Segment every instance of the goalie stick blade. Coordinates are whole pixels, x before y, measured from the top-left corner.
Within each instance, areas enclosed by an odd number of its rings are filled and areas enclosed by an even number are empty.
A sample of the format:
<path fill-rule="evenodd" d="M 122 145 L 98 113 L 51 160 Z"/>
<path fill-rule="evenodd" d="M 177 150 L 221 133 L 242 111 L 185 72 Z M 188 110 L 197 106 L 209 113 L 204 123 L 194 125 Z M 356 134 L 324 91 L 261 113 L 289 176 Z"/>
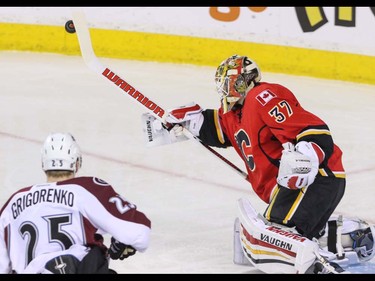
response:
<path fill-rule="evenodd" d="M 88 27 L 85 15 L 82 9 L 77 8 L 73 8 L 72 11 L 73 25 L 74 23 L 75 30 L 78 37 L 80 47 L 82 56 L 85 62 L 89 68 L 96 72 L 102 74 L 105 69 L 98 60 L 94 52 L 92 45 L 91 38 Z"/>

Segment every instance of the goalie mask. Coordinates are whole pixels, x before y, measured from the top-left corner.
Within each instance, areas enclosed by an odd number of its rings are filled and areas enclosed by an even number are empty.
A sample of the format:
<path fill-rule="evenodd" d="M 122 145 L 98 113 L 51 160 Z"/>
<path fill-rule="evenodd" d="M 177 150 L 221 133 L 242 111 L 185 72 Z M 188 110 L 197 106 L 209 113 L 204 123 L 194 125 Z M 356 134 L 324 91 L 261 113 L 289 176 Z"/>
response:
<path fill-rule="evenodd" d="M 223 61 L 216 70 L 215 79 L 216 88 L 221 97 L 221 101 L 224 114 L 231 110 L 236 103 L 242 103 L 249 90 L 255 86 L 255 84 L 261 80 L 261 73 L 259 68 L 255 62 L 245 56 L 234 55 Z"/>
<path fill-rule="evenodd" d="M 71 171 L 76 173 L 81 168 L 82 162 L 82 158 L 81 154 L 80 149 L 75 139 L 71 134 L 67 133 L 52 133 L 48 135 L 44 143 L 41 151 L 42 157 L 42 169 L 45 171 L 54 170 Z"/>

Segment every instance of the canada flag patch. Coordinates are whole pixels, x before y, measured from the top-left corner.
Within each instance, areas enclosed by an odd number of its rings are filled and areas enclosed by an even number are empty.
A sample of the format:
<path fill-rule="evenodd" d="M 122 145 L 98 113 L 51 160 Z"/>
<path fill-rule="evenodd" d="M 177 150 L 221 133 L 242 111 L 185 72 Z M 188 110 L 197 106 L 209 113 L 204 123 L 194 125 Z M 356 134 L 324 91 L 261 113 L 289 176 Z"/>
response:
<path fill-rule="evenodd" d="M 266 91 L 263 91 L 259 94 L 256 96 L 256 98 L 262 105 L 263 106 L 265 105 L 271 100 L 275 97 L 276 97 L 276 95 L 268 90 L 264 90 Z"/>

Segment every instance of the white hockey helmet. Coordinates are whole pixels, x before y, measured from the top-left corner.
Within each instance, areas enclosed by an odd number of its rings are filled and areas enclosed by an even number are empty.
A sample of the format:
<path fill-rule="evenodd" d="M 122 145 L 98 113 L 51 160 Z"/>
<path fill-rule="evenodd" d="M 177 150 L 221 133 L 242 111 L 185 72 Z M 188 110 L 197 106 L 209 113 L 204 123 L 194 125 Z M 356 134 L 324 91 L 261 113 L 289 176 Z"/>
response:
<path fill-rule="evenodd" d="M 76 173 L 81 168 L 82 162 L 82 157 L 80 149 L 74 137 L 69 133 L 52 133 L 47 136 L 45 141 L 41 150 L 42 158 L 42 168 L 44 171 L 55 170 L 72 171 Z"/>
<path fill-rule="evenodd" d="M 224 112 L 225 113 L 231 110 L 235 104 L 243 101 L 249 90 L 255 86 L 261 79 L 261 72 L 257 64 L 247 56 L 233 55 L 222 62 L 218 67 L 215 74 L 216 89 L 221 96 L 221 100 Z"/>

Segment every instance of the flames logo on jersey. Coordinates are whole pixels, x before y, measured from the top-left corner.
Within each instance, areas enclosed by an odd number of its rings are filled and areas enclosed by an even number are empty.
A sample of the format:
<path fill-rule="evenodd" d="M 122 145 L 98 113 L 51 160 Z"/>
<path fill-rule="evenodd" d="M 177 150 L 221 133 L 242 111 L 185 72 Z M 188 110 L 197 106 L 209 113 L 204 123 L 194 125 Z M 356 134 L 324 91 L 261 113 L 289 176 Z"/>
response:
<path fill-rule="evenodd" d="M 268 90 L 264 90 L 266 91 L 263 91 L 259 94 L 256 96 L 256 98 L 262 105 L 263 106 L 264 106 L 271 100 L 275 97 L 276 97 L 276 95 L 270 91 Z"/>

